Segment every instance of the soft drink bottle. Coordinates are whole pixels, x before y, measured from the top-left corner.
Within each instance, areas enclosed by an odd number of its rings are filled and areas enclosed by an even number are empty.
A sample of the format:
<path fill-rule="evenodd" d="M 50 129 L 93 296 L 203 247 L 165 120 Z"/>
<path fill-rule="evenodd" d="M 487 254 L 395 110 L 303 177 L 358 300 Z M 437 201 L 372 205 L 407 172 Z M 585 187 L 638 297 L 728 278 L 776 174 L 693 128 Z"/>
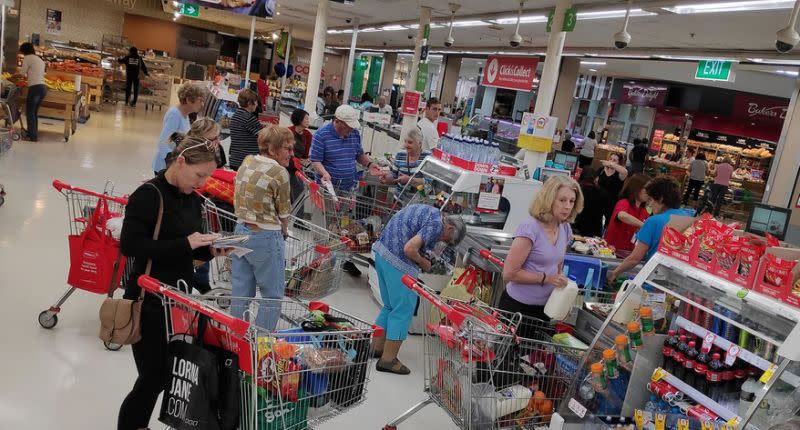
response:
<path fill-rule="evenodd" d="M 679 341 L 677 336 L 675 330 L 669 330 L 668 335 L 665 340 L 662 349 L 662 367 L 668 372 L 672 374 L 674 371 L 674 364 L 673 355 Z"/>
<path fill-rule="evenodd" d="M 724 366 L 719 353 L 714 353 L 711 360 L 708 365 L 708 369 L 706 375 L 706 380 L 708 384 L 708 391 L 707 396 L 713 400 L 719 403 L 723 401 L 725 390 L 722 379 L 722 373 L 724 370 Z"/>
<path fill-rule="evenodd" d="M 723 389 L 722 400 L 726 403 L 730 402 L 738 394 L 736 391 L 735 368 L 732 366 L 727 366 L 723 361 L 723 370 L 721 374 L 722 380 L 722 385 Z"/>
<path fill-rule="evenodd" d="M 689 341 L 687 349 L 684 356 L 684 382 L 692 386 L 694 386 L 695 377 L 694 368 L 696 364 L 696 357 L 700 354 L 696 348 L 696 341 Z"/>
<path fill-rule="evenodd" d="M 708 366 L 711 360 L 711 356 L 709 354 L 709 348 L 703 347 L 698 355 L 695 359 L 695 383 L 694 387 L 700 392 L 704 394 L 708 394 L 708 383 L 706 378 Z"/>
<path fill-rule="evenodd" d="M 674 360 L 673 368 L 674 372 L 673 375 L 682 380 L 685 380 L 684 373 L 685 369 L 684 368 L 685 354 L 688 348 L 687 336 L 682 334 L 679 338 L 679 342 L 673 354 L 673 362 Z"/>

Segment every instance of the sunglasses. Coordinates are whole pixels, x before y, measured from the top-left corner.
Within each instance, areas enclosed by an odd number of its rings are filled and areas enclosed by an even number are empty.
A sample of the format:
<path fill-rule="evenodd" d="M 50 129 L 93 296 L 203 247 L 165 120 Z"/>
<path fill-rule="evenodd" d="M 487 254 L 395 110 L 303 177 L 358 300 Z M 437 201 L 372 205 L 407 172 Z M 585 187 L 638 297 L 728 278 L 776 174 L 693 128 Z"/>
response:
<path fill-rule="evenodd" d="M 178 157 L 182 156 L 188 151 L 196 148 L 205 147 L 207 151 L 215 151 L 218 145 L 214 141 L 207 139 L 202 139 L 202 142 L 188 147 L 183 150 L 179 153 Z M 189 138 L 190 141 L 196 142 L 201 139 L 197 138 Z"/>

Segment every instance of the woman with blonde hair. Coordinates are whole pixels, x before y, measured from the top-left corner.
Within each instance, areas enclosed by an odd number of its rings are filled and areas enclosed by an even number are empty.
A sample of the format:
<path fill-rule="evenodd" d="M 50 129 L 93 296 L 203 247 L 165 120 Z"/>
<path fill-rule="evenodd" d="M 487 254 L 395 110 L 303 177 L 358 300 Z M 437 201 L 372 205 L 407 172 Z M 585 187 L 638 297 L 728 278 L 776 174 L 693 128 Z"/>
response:
<path fill-rule="evenodd" d="M 156 174 L 166 168 L 166 157 L 176 146 L 170 137 L 175 133 L 188 133 L 191 127 L 189 118 L 189 114 L 199 112 L 205 102 L 206 94 L 205 88 L 198 84 L 190 82 L 181 86 L 178 90 L 179 105 L 170 107 L 164 116 L 162 128 L 159 138 L 157 152 L 154 158 L 152 165 L 153 170 Z"/>
<path fill-rule="evenodd" d="M 239 222 L 235 230 L 236 234 L 249 236 L 247 247 L 253 251 L 241 257 L 234 256 L 232 262 L 232 297 L 254 297 L 258 285 L 263 299 L 270 299 L 260 306 L 255 322 L 260 329 L 275 330 L 280 313 L 280 299 L 284 296 L 285 239 L 288 235 L 288 223 L 291 209 L 289 176 L 286 169 L 293 154 L 295 140 L 292 132 L 287 127 L 269 126 L 258 133 L 259 155 L 249 155 L 244 158 L 235 179 L 234 209 Z M 247 307 L 248 300 L 233 299 L 231 308 L 234 316 L 242 318 Z"/>
<path fill-rule="evenodd" d="M 170 137 L 170 141 L 177 145 L 185 136 L 205 139 L 216 145 L 217 151 L 217 168 L 221 168 L 227 164 L 227 160 L 225 152 L 220 143 L 220 137 L 221 129 L 218 123 L 210 118 L 202 118 L 193 122 L 189 130 L 186 134 L 175 132 Z"/>
<path fill-rule="evenodd" d="M 506 259 L 502 278 L 507 282 L 507 287 L 500 300 L 499 307 L 507 311 L 516 312 L 545 321 L 549 320 L 544 311 L 544 307 L 553 290 L 567 286 L 568 280 L 561 272 L 567 248 L 572 239 L 572 231 L 570 225 L 583 208 L 583 194 L 577 182 L 566 176 L 553 176 L 548 179 L 531 204 L 529 211 L 530 216 L 518 226 Z M 521 326 L 518 334 L 529 339 L 533 333 L 525 333 L 532 328 Z"/>

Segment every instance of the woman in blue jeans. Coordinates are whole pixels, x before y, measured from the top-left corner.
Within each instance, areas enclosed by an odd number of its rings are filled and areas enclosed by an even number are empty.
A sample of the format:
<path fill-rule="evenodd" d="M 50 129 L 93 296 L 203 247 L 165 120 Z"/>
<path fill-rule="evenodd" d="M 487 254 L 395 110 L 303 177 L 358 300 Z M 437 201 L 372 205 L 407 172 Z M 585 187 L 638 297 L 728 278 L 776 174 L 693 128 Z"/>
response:
<path fill-rule="evenodd" d="M 20 45 L 19 51 L 24 57 L 20 70 L 27 80 L 27 86 L 28 92 L 26 100 L 26 105 L 27 133 L 26 140 L 34 142 L 38 141 L 38 111 L 47 93 L 47 88 L 44 83 L 45 69 L 45 65 L 42 59 L 35 54 L 34 46 L 27 42 Z"/>
<path fill-rule="evenodd" d="M 234 201 L 235 213 L 239 221 L 235 231 L 239 234 L 250 235 L 245 246 L 253 251 L 241 257 L 233 256 L 232 264 L 232 314 L 242 319 L 247 311 L 248 320 L 253 320 L 247 298 L 255 297 L 257 286 L 263 300 L 258 308 L 255 322 L 258 327 L 274 331 L 281 312 L 280 300 L 284 296 L 285 278 L 285 246 L 284 241 L 288 234 L 288 222 L 291 208 L 289 175 L 286 169 L 293 154 L 294 138 L 290 129 L 273 126 L 261 130 L 258 135 L 259 155 L 250 155 L 245 158 L 236 175 Z"/>

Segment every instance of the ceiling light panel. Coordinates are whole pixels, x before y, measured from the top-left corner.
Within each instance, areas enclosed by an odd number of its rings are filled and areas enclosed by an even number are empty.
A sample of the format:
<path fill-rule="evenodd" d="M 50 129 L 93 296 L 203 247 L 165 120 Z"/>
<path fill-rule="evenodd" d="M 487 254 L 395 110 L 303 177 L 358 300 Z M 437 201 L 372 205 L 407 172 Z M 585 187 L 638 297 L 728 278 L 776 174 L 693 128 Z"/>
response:
<path fill-rule="evenodd" d="M 491 24 L 489 23 L 484 21 L 474 20 L 463 20 L 461 21 L 454 21 L 453 24 L 454 27 L 468 27 L 483 26 L 487 26 Z"/>
<path fill-rule="evenodd" d="M 577 20 L 607 19 L 616 18 L 624 18 L 626 14 L 626 10 L 622 9 L 622 10 L 597 11 L 589 12 L 577 12 Z M 656 13 L 645 11 L 641 9 L 630 9 L 630 17 L 636 17 L 653 16 L 657 15 Z"/>
<path fill-rule="evenodd" d="M 547 17 L 543 15 L 529 15 L 520 17 L 520 23 L 524 24 L 529 23 L 543 23 L 547 22 Z M 512 24 L 516 24 L 517 20 L 516 16 L 511 17 L 507 17 L 493 20 L 495 23 L 503 25 Z"/>
<path fill-rule="evenodd" d="M 730 12 L 755 11 L 768 10 L 791 9 L 795 1 L 779 1 L 756 0 L 752 1 L 736 1 L 678 5 L 668 8 L 662 8 L 677 14 L 694 14 L 707 13 Z"/>

